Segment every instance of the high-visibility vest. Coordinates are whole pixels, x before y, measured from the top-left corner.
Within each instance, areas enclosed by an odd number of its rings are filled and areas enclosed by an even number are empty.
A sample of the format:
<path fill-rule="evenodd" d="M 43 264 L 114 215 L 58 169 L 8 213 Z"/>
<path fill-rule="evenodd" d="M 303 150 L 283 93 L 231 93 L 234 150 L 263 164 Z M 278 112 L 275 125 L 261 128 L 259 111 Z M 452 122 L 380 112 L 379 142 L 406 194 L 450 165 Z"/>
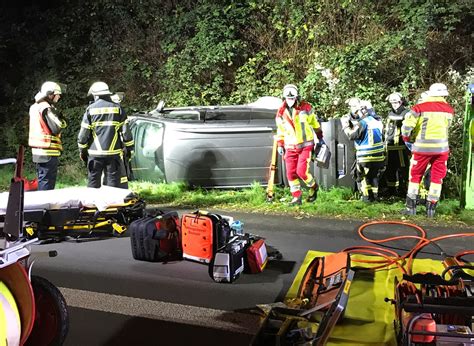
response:
<path fill-rule="evenodd" d="M 355 140 L 356 158 L 358 162 L 380 162 L 385 160 L 385 151 L 382 132 L 383 130 L 383 125 L 381 121 L 376 119 L 371 116 L 367 116 L 359 121 L 359 126 L 364 127 L 363 137 Z"/>
<path fill-rule="evenodd" d="M 276 117 L 277 132 L 276 137 L 279 146 L 283 146 L 288 149 L 294 149 L 314 145 L 314 131 L 320 130 L 320 125 L 309 103 L 302 101 L 301 103 L 297 104 L 289 110 L 285 101 L 277 112 Z"/>
<path fill-rule="evenodd" d="M 49 156 L 60 156 L 63 147 L 62 146 L 60 135 L 54 135 L 52 133 L 43 117 L 43 112 L 51 106 L 47 101 L 41 101 L 43 102 L 36 103 L 31 106 L 29 112 L 30 119 L 29 124 L 29 146 L 32 147 L 32 151 L 34 155 Z"/>
<path fill-rule="evenodd" d="M 425 101 L 414 106 L 405 117 L 402 128 L 402 133 L 404 141 L 414 142 L 412 149 L 413 152 L 429 155 L 444 153 L 449 152 L 448 131 L 450 125 L 454 114 L 453 108 L 447 103 L 443 97 L 427 97 Z"/>

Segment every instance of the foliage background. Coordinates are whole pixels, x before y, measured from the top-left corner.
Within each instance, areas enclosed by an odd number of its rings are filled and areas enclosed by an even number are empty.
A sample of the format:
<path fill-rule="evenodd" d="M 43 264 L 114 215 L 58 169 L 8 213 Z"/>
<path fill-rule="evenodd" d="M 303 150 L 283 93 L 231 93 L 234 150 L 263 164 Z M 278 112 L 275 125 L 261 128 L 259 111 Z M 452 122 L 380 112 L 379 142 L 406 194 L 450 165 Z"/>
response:
<path fill-rule="evenodd" d="M 128 112 L 152 109 L 161 98 L 170 106 L 245 103 L 264 95 L 279 96 L 282 86 L 290 82 L 298 84 L 303 96 L 314 105 L 321 117 L 337 117 L 345 112 L 344 100 L 352 96 L 370 99 L 380 115 L 385 116 L 390 108 L 384 98 L 393 91 L 401 91 L 411 105 L 432 82 L 445 82 L 450 90 L 449 102 L 455 107 L 457 115 L 452 130 L 451 146 L 452 151 L 445 189 L 452 198 L 458 196 L 461 159 L 461 135 L 465 87 L 474 77 L 472 60 L 474 19 L 472 2 L 467 0 L 389 0 L 381 1 L 359 0 L 323 0 L 317 1 L 279 0 L 197 0 L 191 1 L 161 0 L 104 0 L 98 1 L 56 0 L 45 2 L 29 0 L 4 3 L 0 15 L 0 66 L 2 73 L 0 88 L 0 120 L 4 125 L 0 144 L 2 157 L 12 155 L 20 143 L 26 143 L 29 104 L 43 81 L 52 80 L 67 84 L 67 91 L 59 105 L 70 125 L 64 135 L 65 149 L 62 163 L 72 174 L 80 174 L 76 138 L 83 112 L 88 102 L 86 94 L 91 83 L 98 80 L 106 81 L 114 91 L 125 91 L 126 97 L 124 104 Z"/>

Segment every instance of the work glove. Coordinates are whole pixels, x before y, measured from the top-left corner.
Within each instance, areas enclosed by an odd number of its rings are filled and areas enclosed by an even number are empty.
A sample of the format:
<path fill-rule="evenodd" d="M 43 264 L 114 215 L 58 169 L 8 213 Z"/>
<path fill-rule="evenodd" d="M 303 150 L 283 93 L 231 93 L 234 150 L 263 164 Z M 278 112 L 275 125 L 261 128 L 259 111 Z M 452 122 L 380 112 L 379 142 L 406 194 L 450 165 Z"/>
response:
<path fill-rule="evenodd" d="M 285 152 L 285 150 L 282 146 L 278 146 L 277 151 L 280 156 L 283 156 Z"/>
<path fill-rule="evenodd" d="M 80 152 L 80 158 L 82 162 L 83 160 L 83 162 L 87 163 L 88 159 L 88 150 L 86 149 L 81 149 Z"/>

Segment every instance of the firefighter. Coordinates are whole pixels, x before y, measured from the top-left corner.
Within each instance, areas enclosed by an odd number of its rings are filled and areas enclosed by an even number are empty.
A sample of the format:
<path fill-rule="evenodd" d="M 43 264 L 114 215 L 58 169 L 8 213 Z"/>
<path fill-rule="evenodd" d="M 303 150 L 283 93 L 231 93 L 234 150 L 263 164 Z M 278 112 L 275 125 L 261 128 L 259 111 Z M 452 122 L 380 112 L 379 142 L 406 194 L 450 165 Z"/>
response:
<path fill-rule="evenodd" d="M 309 171 L 310 167 L 310 163 L 315 145 L 315 135 L 318 139 L 318 146 L 322 145 L 323 141 L 323 136 L 321 128 L 311 105 L 307 102 L 299 98 L 297 86 L 289 84 L 284 86 L 282 94 L 284 100 L 276 115 L 277 134 L 276 135 L 278 153 L 284 158 L 285 162 L 286 172 L 292 196 L 291 205 L 302 205 L 302 193 L 299 179 L 301 179 L 309 189 L 309 191 L 306 201 L 313 202 L 317 199 L 318 185 Z"/>
<path fill-rule="evenodd" d="M 124 187 L 127 177 L 122 175 L 123 169 L 122 153 L 124 147 L 126 150 L 125 159 L 129 160 L 133 152 L 133 148 L 134 142 L 128 124 L 126 114 L 120 105 L 112 101 L 111 97 L 112 95 L 107 84 L 103 82 L 96 82 L 91 85 L 87 96 L 93 95 L 94 101 L 87 108 L 82 120 L 81 127 L 78 136 L 78 144 L 80 152 L 80 157 L 82 161 L 87 162 L 88 176 L 88 187 L 99 188 L 101 185 L 101 177 L 104 172 L 107 185 L 115 187 Z"/>
<path fill-rule="evenodd" d="M 55 107 L 61 96 L 62 92 L 61 88 L 59 84 L 51 81 L 48 81 L 42 84 L 41 89 L 35 96 L 35 103 L 29 107 L 29 145 L 32 149 L 32 157 L 33 161 L 36 165 L 36 169 L 38 181 L 38 190 L 51 190 L 55 188 L 58 168 L 59 158 L 63 149 L 61 139 L 61 132 L 67 126 L 66 122 L 59 112 Z"/>
<path fill-rule="evenodd" d="M 402 94 L 395 92 L 387 96 L 386 101 L 388 101 L 392 108 L 388 115 L 384 134 L 387 153 L 387 165 L 385 175 L 389 195 L 406 196 L 408 181 L 408 175 L 410 151 L 404 142 L 401 133 L 401 129 L 404 118 L 409 109 L 405 108 Z"/>
<path fill-rule="evenodd" d="M 356 154 L 356 160 L 352 172 L 354 179 L 356 180 L 358 189 L 362 196 L 362 201 L 367 202 L 372 202 L 378 200 L 378 183 L 380 175 L 384 168 L 385 154 L 382 131 L 383 127 L 381 120 L 375 115 L 373 111 L 369 113 L 363 101 L 357 98 L 351 98 L 346 101 L 350 109 L 349 114 L 341 118 L 342 128 L 347 137 L 355 142 Z"/>
<path fill-rule="evenodd" d="M 412 155 L 410 166 L 410 173 L 408 189 L 406 200 L 406 209 L 401 212 L 408 215 L 416 215 L 416 202 L 418 195 L 420 182 L 425 172 L 428 165 L 431 164 L 431 175 L 428 195 L 426 199 L 426 207 L 427 217 L 432 218 L 435 214 L 435 210 L 440 197 L 442 187 L 442 183 L 447 171 L 447 161 L 449 157 L 448 129 L 452 121 L 454 114 L 453 109 L 444 98 L 449 95 L 446 85 L 439 83 L 435 83 L 430 86 L 427 97 L 411 109 L 406 115 L 402 127 L 402 132 L 403 140 L 411 147 Z"/>

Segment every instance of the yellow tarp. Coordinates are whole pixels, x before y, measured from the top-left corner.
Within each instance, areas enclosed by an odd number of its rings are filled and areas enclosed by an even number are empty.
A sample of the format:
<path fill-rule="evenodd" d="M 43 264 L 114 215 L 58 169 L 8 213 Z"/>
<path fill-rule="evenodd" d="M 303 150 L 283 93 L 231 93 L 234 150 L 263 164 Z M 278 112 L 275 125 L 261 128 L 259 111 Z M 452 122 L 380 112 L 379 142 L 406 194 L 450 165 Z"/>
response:
<path fill-rule="evenodd" d="M 384 301 L 385 297 L 394 299 L 394 277 L 401 279 L 402 275 L 398 267 L 389 270 L 367 271 L 358 271 L 351 286 L 348 304 L 342 322 L 333 329 L 328 345 L 396 345 L 394 325 L 395 312 L 393 305 Z M 286 298 L 295 298 L 303 275 L 311 261 L 316 257 L 326 256 L 329 252 L 308 251 L 292 285 L 287 293 Z M 440 260 L 416 259 L 413 268 L 413 272 L 432 272 L 441 273 L 444 268 Z M 351 255 L 352 266 L 360 266 L 354 259 L 378 259 L 374 256 Z"/>

